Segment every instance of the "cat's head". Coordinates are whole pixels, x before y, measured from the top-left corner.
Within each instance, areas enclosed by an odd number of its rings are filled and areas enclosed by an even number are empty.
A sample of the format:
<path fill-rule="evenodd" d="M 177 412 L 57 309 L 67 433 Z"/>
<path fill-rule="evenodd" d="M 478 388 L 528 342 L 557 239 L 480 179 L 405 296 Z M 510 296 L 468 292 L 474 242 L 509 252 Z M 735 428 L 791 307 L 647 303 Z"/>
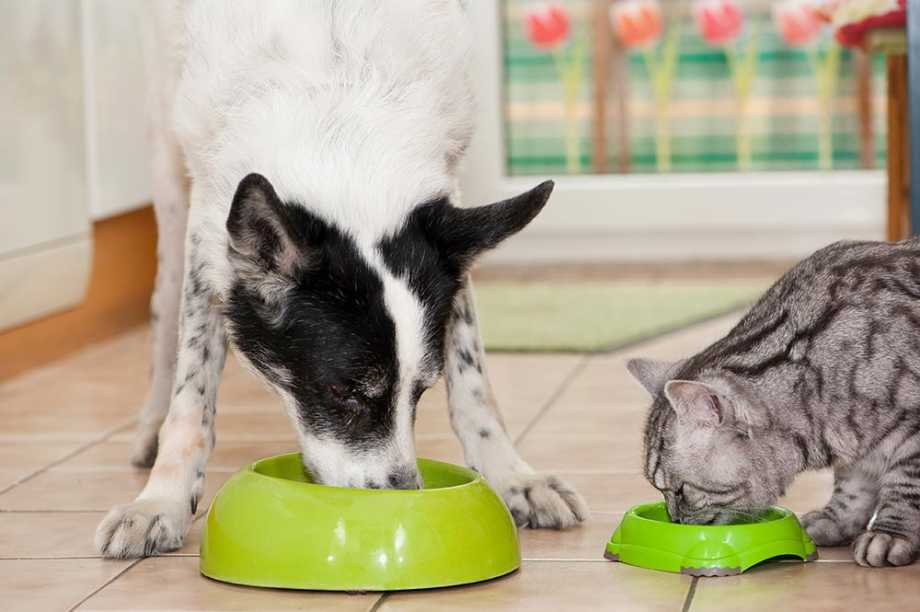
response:
<path fill-rule="evenodd" d="M 775 438 L 765 406 L 748 384 L 730 373 L 708 369 L 687 368 L 685 362 L 667 363 L 643 359 L 632 359 L 628 364 L 629 371 L 654 397 L 645 430 L 645 476 L 664 495 L 672 521 L 698 524 L 725 523 L 754 516 L 774 503 L 791 479 L 782 457 L 776 457 Z"/>

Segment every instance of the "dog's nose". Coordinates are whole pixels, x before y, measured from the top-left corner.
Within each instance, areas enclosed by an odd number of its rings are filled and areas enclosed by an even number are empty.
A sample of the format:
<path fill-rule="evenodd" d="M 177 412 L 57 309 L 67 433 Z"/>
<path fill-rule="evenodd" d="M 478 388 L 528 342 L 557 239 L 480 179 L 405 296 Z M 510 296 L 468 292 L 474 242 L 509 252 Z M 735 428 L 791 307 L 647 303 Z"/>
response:
<path fill-rule="evenodd" d="M 421 488 L 421 481 L 417 469 L 413 466 L 403 466 L 390 472 L 388 476 L 388 487 L 394 489 L 417 489 Z"/>

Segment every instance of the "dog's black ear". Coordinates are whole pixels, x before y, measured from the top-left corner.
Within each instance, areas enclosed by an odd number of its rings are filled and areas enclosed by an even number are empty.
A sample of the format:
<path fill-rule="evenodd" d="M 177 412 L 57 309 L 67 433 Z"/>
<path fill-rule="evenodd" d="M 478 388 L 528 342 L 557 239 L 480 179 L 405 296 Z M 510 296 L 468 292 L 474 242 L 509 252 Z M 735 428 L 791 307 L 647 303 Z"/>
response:
<path fill-rule="evenodd" d="M 462 269 L 466 269 L 479 254 L 495 247 L 504 240 L 524 228 L 542 210 L 554 188 L 554 182 L 549 180 L 520 195 L 488 205 L 472 208 L 455 207 L 446 202 L 430 204 L 419 210 L 423 217 L 423 224 L 429 237 L 438 247 L 446 258 Z"/>
<path fill-rule="evenodd" d="M 226 225 L 230 241 L 230 248 L 239 255 L 257 264 L 264 269 L 291 275 L 299 267 L 305 264 L 306 255 L 303 242 L 298 237 L 302 229 L 293 224 L 286 206 L 279 198 L 270 182 L 261 174 L 253 173 L 248 175 L 240 182 L 232 203 Z"/>

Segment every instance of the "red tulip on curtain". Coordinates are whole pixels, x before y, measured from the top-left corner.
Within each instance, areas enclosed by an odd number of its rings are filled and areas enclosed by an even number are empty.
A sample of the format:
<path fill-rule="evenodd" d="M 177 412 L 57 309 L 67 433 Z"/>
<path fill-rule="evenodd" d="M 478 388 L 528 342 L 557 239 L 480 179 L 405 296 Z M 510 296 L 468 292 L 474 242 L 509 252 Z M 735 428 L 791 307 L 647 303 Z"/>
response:
<path fill-rule="evenodd" d="M 744 19 L 740 6 L 733 0 L 698 0 L 693 7 L 694 17 L 701 35 L 711 46 L 721 46 L 729 44 L 735 41 L 741 33 Z"/>
<path fill-rule="evenodd" d="M 570 18 L 564 7 L 558 4 L 545 4 L 532 7 L 525 12 L 525 23 L 528 40 L 538 49 L 551 51 L 557 49 L 567 41 L 570 30 Z"/>
<path fill-rule="evenodd" d="M 742 53 L 738 53 L 736 47 L 744 28 L 744 15 L 738 3 L 733 0 L 696 0 L 693 5 L 693 14 L 700 35 L 709 45 L 723 49 L 728 65 L 733 84 L 736 104 L 736 152 L 738 168 L 743 171 L 749 170 L 753 160 L 751 141 L 748 132 L 748 101 L 755 76 L 758 58 L 758 33 L 755 26 L 748 36 Z"/>
<path fill-rule="evenodd" d="M 553 3 L 532 4 L 524 13 L 524 28 L 527 38 L 535 48 L 551 53 L 554 60 L 558 77 L 563 87 L 563 101 L 566 126 L 565 133 L 566 165 L 568 174 L 577 174 L 580 170 L 580 138 L 577 111 L 578 99 L 581 87 L 583 51 L 583 44 L 567 45 L 571 32 L 571 18 L 564 5 Z"/>

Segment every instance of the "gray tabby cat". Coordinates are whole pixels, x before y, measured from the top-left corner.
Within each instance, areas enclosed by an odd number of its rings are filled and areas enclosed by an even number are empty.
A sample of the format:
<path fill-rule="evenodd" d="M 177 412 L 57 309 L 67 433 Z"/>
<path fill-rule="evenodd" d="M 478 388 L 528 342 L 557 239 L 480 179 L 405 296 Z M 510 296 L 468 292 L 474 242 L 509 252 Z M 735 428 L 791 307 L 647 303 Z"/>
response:
<path fill-rule="evenodd" d="M 691 358 L 671 365 L 642 359 L 630 360 L 628 369 L 654 397 L 645 431 L 646 477 L 664 494 L 671 517 L 685 523 L 721 523 L 772 505 L 799 472 L 832 466 L 835 473 L 834 492 L 825 508 L 805 514 L 802 523 L 818 545 L 835 546 L 852 542 L 855 561 L 864 566 L 906 565 L 914 559 L 920 546 L 920 239 L 895 243 L 841 242 L 822 249 L 795 266 L 770 289 L 728 335 Z"/>

